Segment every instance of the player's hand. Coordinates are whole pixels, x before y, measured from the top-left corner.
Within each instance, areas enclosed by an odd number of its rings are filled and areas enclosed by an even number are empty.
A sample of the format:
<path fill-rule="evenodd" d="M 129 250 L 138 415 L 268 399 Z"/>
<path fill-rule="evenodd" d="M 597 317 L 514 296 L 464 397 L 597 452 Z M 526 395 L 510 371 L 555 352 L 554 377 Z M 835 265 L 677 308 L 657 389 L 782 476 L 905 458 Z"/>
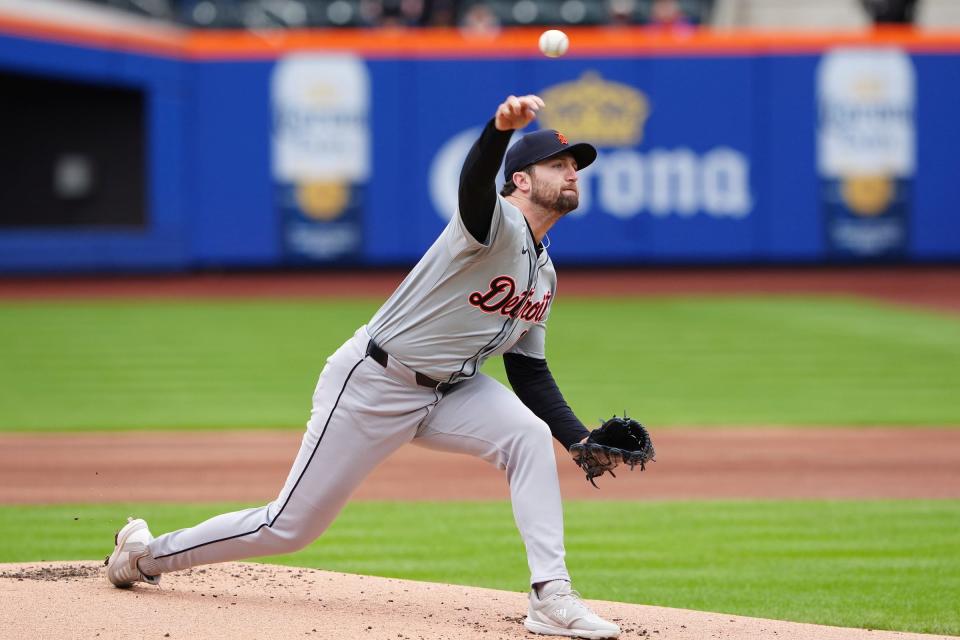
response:
<path fill-rule="evenodd" d="M 605 454 L 609 461 L 615 464 L 619 464 L 623 462 L 622 455 L 615 452 L 609 452 Z M 579 463 L 583 455 L 582 451 L 573 449 L 575 450 L 568 450 L 575 462 Z M 583 438 L 578 444 L 585 445 L 589 439 L 589 435 Z"/>
<path fill-rule="evenodd" d="M 572 451 L 568 450 L 568 451 L 574 459 L 575 460 L 579 459 L 579 458 L 581 454 L 580 453 L 576 451 Z M 589 436 L 585 436 L 578 444 L 585 444 L 587 441 Z"/>
<path fill-rule="evenodd" d="M 495 115 L 495 128 L 501 131 L 521 129 L 527 126 L 536 116 L 538 111 L 545 106 L 544 100 L 535 95 L 529 95 L 518 97 L 510 95 L 498 108 Z"/>

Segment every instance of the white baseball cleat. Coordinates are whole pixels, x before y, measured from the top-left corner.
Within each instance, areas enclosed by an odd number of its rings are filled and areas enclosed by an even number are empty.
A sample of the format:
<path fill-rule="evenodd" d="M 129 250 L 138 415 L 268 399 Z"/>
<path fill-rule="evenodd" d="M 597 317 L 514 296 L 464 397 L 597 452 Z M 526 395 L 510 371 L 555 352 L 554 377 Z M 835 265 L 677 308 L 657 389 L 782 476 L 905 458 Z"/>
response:
<path fill-rule="evenodd" d="M 136 582 L 143 582 L 153 585 L 159 585 L 160 576 L 147 576 L 140 571 L 137 565 L 139 559 L 149 554 L 147 546 L 153 539 L 146 522 L 141 519 L 128 518 L 128 523 L 116 534 L 114 552 L 104 561 L 107 568 L 107 579 L 115 586 L 121 588 L 129 588 Z"/>
<path fill-rule="evenodd" d="M 569 581 L 554 581 L 545 585 L 540 596 L 535 588 L 531 590 L 529 598 L 529 613 L 523 624 L 528 631 L 541 634 L 594 639 L 617 638 L 621 631 L 617 625 L 605 620 L 590 610 L 576 591 L 572 590 Z"/>

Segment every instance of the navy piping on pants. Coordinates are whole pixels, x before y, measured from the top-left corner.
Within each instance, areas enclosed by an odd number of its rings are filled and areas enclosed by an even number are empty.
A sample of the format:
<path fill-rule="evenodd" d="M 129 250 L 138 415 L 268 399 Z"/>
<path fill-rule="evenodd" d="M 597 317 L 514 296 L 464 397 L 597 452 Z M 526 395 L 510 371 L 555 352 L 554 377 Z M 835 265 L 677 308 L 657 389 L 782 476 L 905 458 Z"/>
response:
<path fill-rule="evenodd" d="M 156 557 L 157 560 L 170 557 L 202 547 L 239 538 L 256 533 L 265 527 L 272 527 L 283 512 L 303 477 L 313 460 L 326 432 L 327 427 L 355 370 L 363 362 L 362 358 L 351 369 L 331 410 L 319 439 L 312 452 L 310 457 L 279 511 L 271 521 L 262 524 L 253 530 L 232 536 L 203 543 L 182 550 Z"/>

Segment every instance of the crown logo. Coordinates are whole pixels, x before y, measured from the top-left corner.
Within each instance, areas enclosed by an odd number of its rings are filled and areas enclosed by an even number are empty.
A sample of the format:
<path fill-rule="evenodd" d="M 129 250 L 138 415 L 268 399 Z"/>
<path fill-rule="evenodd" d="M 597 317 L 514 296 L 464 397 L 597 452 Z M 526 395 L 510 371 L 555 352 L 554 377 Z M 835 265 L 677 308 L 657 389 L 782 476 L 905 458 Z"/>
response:
<path fill-rule="evenodd" d="M 311 219 L 322 221 L 329 221 L 339 218 L 345 211 L 350 199 L 349 187 L 343 182 L 308 181 L 296 184 L 296 202 L 304 214 Z"/>
<path fill-rule="evenodd" d="M 866 217 L 878 215 L 886 211 L 895 195 L 895 187 L 891 178 L 884 176 L 863 176 L 844 176 L 841 185 L 841 193 L 843 200 L 855 214 Z"/>
<path fill-rule="evenodd" d="M 576 81 L 553 85 L 541 93 L 548 107 L 539 115 L 544 127 L 564 131 L 576 139 L 588 141 L 598 146 L 634 146 L 643 139 L 643 129 L 650 112 L 649 100 L 642 92 L 628 85 L 605 80 L 596 71 L 587 71 Z"/>

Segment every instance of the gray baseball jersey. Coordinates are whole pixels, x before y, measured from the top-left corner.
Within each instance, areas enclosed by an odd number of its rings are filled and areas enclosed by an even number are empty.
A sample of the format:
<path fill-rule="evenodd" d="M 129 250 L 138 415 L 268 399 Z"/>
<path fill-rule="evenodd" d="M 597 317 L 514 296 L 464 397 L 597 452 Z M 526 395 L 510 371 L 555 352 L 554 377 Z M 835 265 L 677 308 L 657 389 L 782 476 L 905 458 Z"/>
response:
<path fill-rule="evenodd" d="M 434 379 L 453 382 L 474 376 L 484 361 L 491 356 L 511 352 L 544 359 L 545 325 L 556 289 L 556 273 L 547 252 L 536 253 L 535 244 L 522 212 L 502 197 L 498 196 L 486 243 L 478 242 L 465 227 L 459 214 L 455 215 L 429 250 L 368 324 L 368 332 L 378 345 L 403 364 Z"/>

